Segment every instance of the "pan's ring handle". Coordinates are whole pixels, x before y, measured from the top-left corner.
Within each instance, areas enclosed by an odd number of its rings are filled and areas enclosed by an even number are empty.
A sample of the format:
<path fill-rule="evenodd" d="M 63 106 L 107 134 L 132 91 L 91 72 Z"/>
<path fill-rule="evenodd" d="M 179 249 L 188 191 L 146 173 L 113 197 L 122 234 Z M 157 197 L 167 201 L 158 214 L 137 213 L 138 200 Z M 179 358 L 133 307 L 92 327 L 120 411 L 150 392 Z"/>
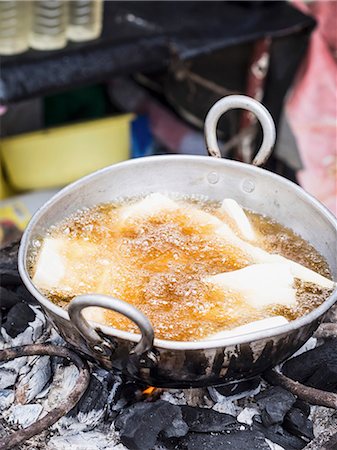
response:
<path fill-rule="evenodd" d="M 154 337 L 154 331 L 150 322 L 146 316 L 134 306 L 128 303 L 110 296 L 95 294 L 86 294 L 75 297 L 70 303 L 68 309 L 69 316 L 72 323 L 94 351 L 99 354 L 107 356 L 114 351 L 108 340 L 104 340 L 88 322 L 84 317 L 82 313 L 83 309 L 89 307 L 98 307 L 108 309 L 119 313 L 125 316 L 132 321 L 139 327 L 142 337 L 131 353 L 141 356 L 152 348 Z"/>
<path fill-rule="evenodd" d="M 221 153 L 218 146 L 216 132 L 217 124 L 221 116 L 229 110 L 234 109 L 245 109 L 255 114 L 261 124 L 263 132 L 263 141 L 252 163 L 253 165 L 260 166 L 266 162 L 270 155 L 275 142 L 276 134 L 274 122 L 268 110 L 260 103 L 254 99 L 243 95 L 231 95 L 223 98 L 216 102 L 209 111 L 206 117 L 204 130 L 205 134 L 206 146 L 210 156 L 221 158 Z"/>

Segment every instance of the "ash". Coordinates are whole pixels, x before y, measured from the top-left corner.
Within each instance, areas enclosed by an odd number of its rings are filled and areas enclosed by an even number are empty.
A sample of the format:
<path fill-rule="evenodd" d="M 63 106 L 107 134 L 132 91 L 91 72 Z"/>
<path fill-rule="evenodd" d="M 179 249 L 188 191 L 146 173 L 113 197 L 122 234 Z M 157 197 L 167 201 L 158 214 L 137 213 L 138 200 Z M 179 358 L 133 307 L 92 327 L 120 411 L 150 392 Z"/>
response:
<path fill-rule="evenodd" d="M 226 450 L 293 450 L 304 449 L 308 450 L 329 449 L 324 445 L 337 430 L 337 412 L 331 409 L 309 405 L 281 387 L 269 385 L 259 378 L 225 386 L 202 389 L 175 390 L 156 389 L 149 395 L 144 393 L 144 387 L 118 373 L 108 372 L 91 364 L 91 379 L 88 388 L 76 407 L 49 429 L 32 438 L 18 448 L 22 449 L 71 450 L 101 450 L 106 449 L 125 450 L 180 450 L 213 449 Z M 16 430 L 27 427 L 59 405 L 69 394 L 77 383 L 78 369 L 59 357 L 33 356 L 19 358 L 0 365 L 0 439 Z M 0 349 L 36 343 L 49 343 L 62 346 L 67 345 L 47 322 L 40 308 L 22 284 L 17 272 L 16 261 L 16 246 L 4 250 L 0 260 L 1 288 L 0 329 Z M 311 338 L 300 352 L 283 365 L 282 370 L 294 379 L 320 389 L 337 392 L 337 374 L 336 339 L 321 341 Z M 335 313 L 329 319 L 337 323 Z"/>

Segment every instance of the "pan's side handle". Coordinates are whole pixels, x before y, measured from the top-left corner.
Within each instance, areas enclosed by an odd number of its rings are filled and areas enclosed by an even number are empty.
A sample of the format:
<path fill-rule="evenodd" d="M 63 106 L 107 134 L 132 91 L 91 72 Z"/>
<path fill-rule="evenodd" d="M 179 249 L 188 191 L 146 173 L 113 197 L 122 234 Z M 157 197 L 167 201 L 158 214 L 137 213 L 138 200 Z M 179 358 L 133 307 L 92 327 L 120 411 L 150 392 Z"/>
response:
<path fill-rule="evenodd" d="M 274 122 L 268 110 L 260 103 L 254 99 L 243 95 L 231 95 L 221 99 L 214 104 L 206 116 L 204 130 L 207 149 L 210 155 L 216 157 L 221 158 L 221 153 L 218 146 L 216 132 L 217 124 L 221 116 L 229 110 L 234 109 L 245 109 L 251 111 L 257 118 L 261 124 L 263 132 L 263 141 L 252 163 L 254 165 L 259 166 L 265 163 L 271 154 L 275 141 L 276 134 Z"/>
<path fill-rule="evenodd" d="M 154 335 L 153 327 L 147 317 L 134 306 L 123 301 L 109 296 L 96 294 L 86 294 L 75 297 L 70 303 L 68 310 L 71 322 L 86 341 L 93 351 L 103 356 L 108 356 L 112 354 L 114 350 L 108 340 L 104 340 L 88 322 L 84 317 L 82 313 L 83 309 L 89 307 L 98 307 L 108 309 L 119 313 L 125 316 L 136 324 L 139 328 L 141 332 L 141 339 L 130 353 L 139 356 L 143 355 L 145 352 L 150 351 L 153 345 Z"/>

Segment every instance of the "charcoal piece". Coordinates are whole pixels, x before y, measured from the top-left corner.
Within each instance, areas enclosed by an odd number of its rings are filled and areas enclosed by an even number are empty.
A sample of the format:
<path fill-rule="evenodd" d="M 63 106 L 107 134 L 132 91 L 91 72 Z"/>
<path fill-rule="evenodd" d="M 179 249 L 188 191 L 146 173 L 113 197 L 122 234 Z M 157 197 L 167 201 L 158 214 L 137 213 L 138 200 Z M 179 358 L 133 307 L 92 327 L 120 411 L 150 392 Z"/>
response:
<path fill-rule="evenodd" d="M 107 389 L 95 376 L 91 376 L 89 385 L 86 391 L 83 396 L 79 402 L 68 414 L 70 416 L 75 416 L 80 412 L 86 414 L 93 410 L 98 411 L 104 409 L 106 404 L 109 393 Z"/>
<path fill-rule="evenodd" d="M 320 346 L 303 353 L 302 354 L 287 361 L 283 366 L 282 371 L 288 377 L 296 381 L 306 384 L 307 380 L 319 369 L 321 369 L 324 364 L 328 363 L 333 366 L 337 366 L 337 339 L 330 339 Z"/>
<path fill-rule="evenodd" d="M 312 387 L 323 390 L 331 392 L 337 392 L 337 364 L 326 362 L 316 369 L 314 373 L 306 380 L 305 384 Z M 336 344 L 336 352 L 337 350 L 337 342 Z"/>
<path fill-rule="evenodd" d="M 35 314 L 33 310 L 26 304 L 21 302 L 14 305 L 8 312 L 6 320 L 3 324 L 3 328 L 5 329 L 7 333 L 10 337 L 14 338 L 24 331 L 28 326 L 29 322 L 33 322 L 35 318 Z"/>
<path fill-rule="evenodd" d="M 286 390 L 280 387 L 276 386 L 277 387 L 272 387 L 264 391 L 255 397 L 259 405 L 263 409 L 261 415 L 263 424 L 267 427 L 276 424 L 281 424 L 286 414 L 292 407 L 296 400 L 295 396 Z"/>
<path fill-rule="evenodd" d="M 37 395 L 41 393 L 49 381 L 51 377 L 51 369 L 50 360 L 49 356 L 39 356 L 38 358 L 34 358 L 32 362 L 25 365 L 26 373 L 21 375 L 15 387 L 15 391 L 16 403 L 25 404 L 32 402 L 32 400 L 36 398 Z"/>
<path fill-rule="evenodd" d="M 272 442 L 278 444 L 286 450 L 301 450 L 307 445 L 307 441 L 304 440 L 297 436 L 295 436 L 287 431 L 280 425 L 274 425 L 267 427 L 260 423 L 254 418 L 253 430 L 261 432 L 262 434 Z"/>
<path fill-rule="evenodd" d="M 17 269 L 17 260 L 19 245 L 19 241 L 17 241 L 3 248 L 1 248 L 0 257 L 0 274 L 4 268 Z"/>
<path fill-rule="evenodd" d="M 28 290 L 23 284 L 16 289 L 16 293 L 22 301 L 26 302 L 30 304 L 38 304 L 38 302 L 36 299 Z"/>
<path fill-rule="evenodd" d="M 2 411 L 8 408 L 14 401 L 14 391 L 11 389 L 0 389 L 0 411 Z"/>
<path fill-rule="evenodd" d="M 247 380 L 243 380 L 235 383 L 231 383 L 223 386 L 215 386 L 214 389 L 224 396 L 227 397 L 237 396 L 241 394 L 247 394 L 252 391 L 255 391 L 260 384 L 261 380 L 260 376 L 252 379 Z"/>
<path fill-rule="evenodd" d="M 20 302 L 20 297 L 14 292 L 2 286 L 0 286 L 0 307 L 3 309 L 8 310 L 12 307 L 17 303 Z"/>
<path fill-rule="evenodd" d="M 2 390 L 14 385 L 18 375 L 19 368 L 11 366 L 10 367 L 8 362 L 0 365 L 0 390 Z"/>
<path fill-rule="evenodd" d="M 178 449 L 183 448 L 187 450 L 263 450 L 270 450 L 270 446 L 266 443 L 264 435 L 258 431 L 244 430 L 221 434 L 190 433 L 180 441 Z"/>
<path fill-rule="evenodd" d="M 171 424 L 168 424 L 161 434 L 164 438 L 179 438 L 186 435 L 188 431 L 188 426 L 182 418 L 180 414 L 178 413 L 177 412 L 177 416 L 173 419 Z"/>
<path fill-rule="evenodd" d="M 161 433 L 169 437 L 186 435 L 188 428 L 186 424 L 182 419 L 182 413 L 179 406 L 170 404 L 171 403 L 161 400 L 154 402 L 149 402 L 137 403 L 124 410 L 115 421 L 115 427 L 120 433 L 121 442 L 130 450 L 149 450 L 153 448 L 157 440 L 158 435 Z M 173 432 L 175 427 L 176 433 Z"/>
<path fill-rule="evenodd" d="M 186 406 L 181 406 L 183 420 L 187 423 L 190 431 L 205 433 L 212 432 L 220 432 L 224 431 L 231 430 L 240 426 L 235 417 L 228 414 L 223 414 L 218 412 L 211 409 L 194 407 Z"/>
<path fill-rule="evenodd" d="M 293 407 L 298 409 L 301 410 L 305 417 L 309 417 L 311 410 L 310 405 L 306 402 L 298 398 L 297 398 L 295 403 L 294 403 Z"/>
<path fill-rule="evenodd" d="M 29 426 L 34 423 L 38 419 L 42 412 L 43 408 L 41 404 L 37 403 L 29 403 L 31 404 L 22 405 L 18 404 L 13 406 L 10 411 L 8 418 L 8 423 L 18 424 L 25 428 Z"/>
<path fill-rule="evenodd" d="M 311 420 L 307 418 L 305 414 L 301 410 L 297 408 L 292 408 L 286 415 L 283 423 L 283 427 L 290 433 L 294 435 L 303 438 L 307 438 L 310 442 L 314 438 L 313 429 L 313 424 Z"/>
<path fill-rule="evenodd" d="M 6 287 L 13 287 L 21 285 L 22 281 L 17 270 L 13 269 L 6 268 L 2 268 L 1 270 L 0 268 L 0 274 L 1 286 Z"/>

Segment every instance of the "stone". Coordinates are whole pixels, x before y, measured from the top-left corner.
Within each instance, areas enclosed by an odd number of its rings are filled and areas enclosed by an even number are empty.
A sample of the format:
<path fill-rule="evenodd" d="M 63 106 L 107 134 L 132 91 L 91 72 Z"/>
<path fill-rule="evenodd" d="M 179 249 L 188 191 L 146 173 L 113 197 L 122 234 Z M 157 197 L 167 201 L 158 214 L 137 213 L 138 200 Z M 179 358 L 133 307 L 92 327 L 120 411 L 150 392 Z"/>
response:
<path fill-rule="evenodd" d="M 240 427 L 235 417 L 228 414 L 223 414 L 218 412 L 211 409 L 194 407 L 186 406 L 181 406 L 182 415 L 183 419 L 189 427 L 189 431 L 205 433 L 220 432 L 234 429 Z"/>
<path fill-rule="evenodd" d="M 185 435 L 188 431 L 187 424 L 183 421 L 180 407 L 158 399 L 156 402 L 149 402 L 137 403 L 126 409 L 115 419 L 115 427 L 120 433 L 121 442 L 130 450 L 152 450 L 160 433 L 167 437 L 180 436 Z"/>
<path fill-rule="evenodd" d="M 261 415 L 263 424 L 267 427 L 276 424 L 281 424 L 286 414 L 292 407 L 296 400 L 295 396 L 286 390 L 280 387 L 276 386 L 268 389 L 256 396 L 256 400 L 262 411 Z"/>

